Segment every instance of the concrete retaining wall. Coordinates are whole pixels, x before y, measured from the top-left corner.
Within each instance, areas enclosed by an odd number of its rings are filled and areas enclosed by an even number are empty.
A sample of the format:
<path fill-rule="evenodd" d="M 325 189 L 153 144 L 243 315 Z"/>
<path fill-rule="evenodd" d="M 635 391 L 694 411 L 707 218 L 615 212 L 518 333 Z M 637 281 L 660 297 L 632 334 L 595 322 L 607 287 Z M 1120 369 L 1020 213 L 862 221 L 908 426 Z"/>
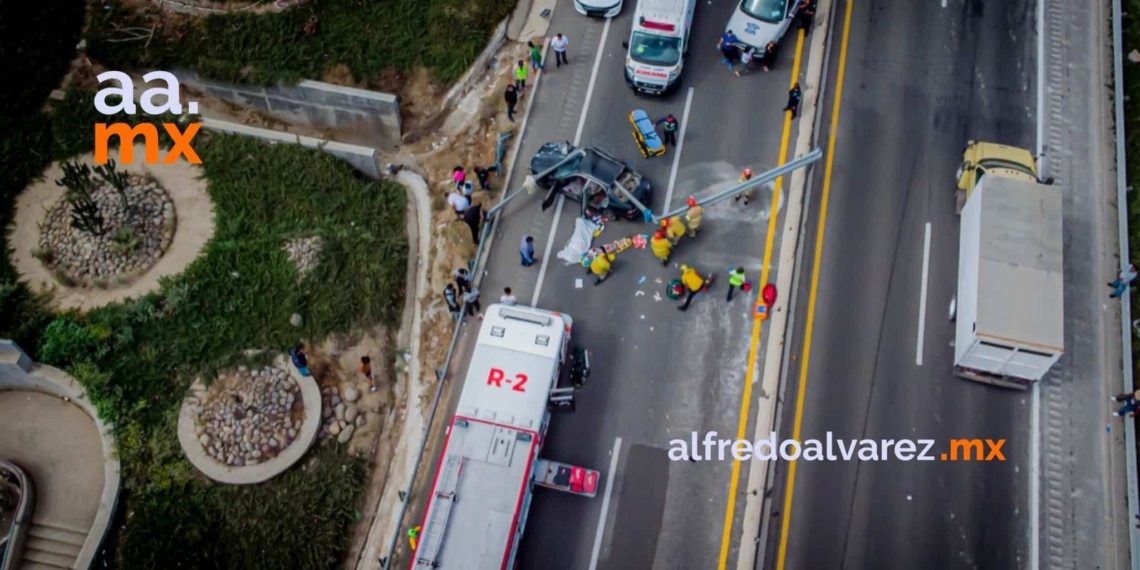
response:
<path fill-rule="evenodd" d="M 88 398 L 85 389 L 69 375 L 54 367 L 35 363 L 23 351 L 20 347 L 10 340 L 0 340 L 0 390 L 34 391 L 53 395 L 66 399 L 90 416 L 100 435 L 104 460 L 104 485 L 98 509 L 87 536 L 72 568 L 85 569 L 90 567 L 110 527 L 111 520 L 117 506 L 120 483 L 120 465 L 116 451 L 112 425 L 100 420 L 97 411 Z"/>
<path fill-rule="evenodd" d="M 180 82 L 188 87 L 292 124 L 327 131 L 339 141 L 373 147 L 394 149 L 400 142 L 401 126 L 397 97 L 390 94 L 345 87 L 309 80 L 302 81 L 296 85 L 281 84 L 265 87 L 238 85 L 206 79 L 187 71 L 174 71 Z"/>
<path fill-rule="evenodd" d="M 441 111 L 452 108 L 471 86 L 482 77 L 490 63 L 506 40 L 509 18 L 505 18 L 497 27 L 488 45 L 480 54 L 457 84 L 448 91 L 440 108 Z"/>
<path fill-rule="evenodd" d="M 349 163 L 357 170 L 373 179 L 380 179 L 381 171 L 378 162 L 378 151 L 372 148 L 296 135 L 203 117 L 202 122 L 204 128 L 226 133 L 253 137 L 273 143 L 299 144 L 306 147 L 323 150 Z"/>

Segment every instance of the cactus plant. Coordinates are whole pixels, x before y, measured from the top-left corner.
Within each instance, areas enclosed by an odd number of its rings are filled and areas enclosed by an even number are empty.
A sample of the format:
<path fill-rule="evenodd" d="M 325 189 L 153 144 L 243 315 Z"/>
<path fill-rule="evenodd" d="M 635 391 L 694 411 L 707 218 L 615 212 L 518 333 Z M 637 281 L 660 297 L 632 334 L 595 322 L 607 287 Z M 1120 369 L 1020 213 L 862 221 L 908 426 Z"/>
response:
<path fill-rule="evenodd" d="M 117 164 L 113 159 L 109 159 L 106 165 L 95 166 L 95 171 L 104 181 L 115 189 L 120 199 L 120 206 L 123 212 L 130 212 L 130 205 L 128 201 L 126 191 L 129 186 L 128 175 L 124 172 L 115 171 Z"/>
<path fill-rule="evenodd" d="M 66 161 L 61 165 L 64 173 L 63 178 L 55 181 L 57 185 L 67 188 L 67 193 L 65 198 L 71 206 L 72 226 L 77 229 L 96 235 L 101 235 L 105 232 L 104 221 L 93 198 L 92 191 L 94 185 L 91 175 L 91 169 L 85 164 L 80 164 L 70 161 Z"/>

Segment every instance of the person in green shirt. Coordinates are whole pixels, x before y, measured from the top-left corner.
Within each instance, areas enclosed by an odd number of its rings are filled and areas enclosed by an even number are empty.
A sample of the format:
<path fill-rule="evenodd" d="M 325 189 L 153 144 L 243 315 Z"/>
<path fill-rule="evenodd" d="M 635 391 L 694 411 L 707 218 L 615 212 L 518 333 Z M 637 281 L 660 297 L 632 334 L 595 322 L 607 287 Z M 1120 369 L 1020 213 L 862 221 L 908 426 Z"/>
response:
<path fill-rule="evenodd" d="M 726 301 L 731 302 L 734 290 L 743 286 L 746 280 L 746 274 L 744 268 L 741 267 L 731 268 L 729 274 L 729 286 Z"/>
<path fill-rule="evenodd" d="M 517 66 L 514 71 L 515 77 L 515 86 L 520 95 L 525 91 L 528 72 L 525 64 L 523 60 L 517 60 Z"/>
<path fill-rule="evenodd" d="M 543 63 L 542 54 L 538 47 L 529 41 L 527 42 L 530 52 L 530 59 L 532 70 L 538 73 L 544 69 Z"/>

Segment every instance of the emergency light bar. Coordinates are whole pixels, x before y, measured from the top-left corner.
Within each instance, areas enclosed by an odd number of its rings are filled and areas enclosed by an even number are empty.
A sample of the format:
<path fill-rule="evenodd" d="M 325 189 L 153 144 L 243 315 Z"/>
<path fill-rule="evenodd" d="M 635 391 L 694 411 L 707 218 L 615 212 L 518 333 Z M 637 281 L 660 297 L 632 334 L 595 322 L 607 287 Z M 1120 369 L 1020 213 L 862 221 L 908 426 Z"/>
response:
<path fill-rule="evenodd" d="M 643 16 L 640 20 L 640 26 L 650 29 L 653 29 L 670 32 L 676 32 L 676 27 L 672 24 L 650 21 L 645 20 Z"/>

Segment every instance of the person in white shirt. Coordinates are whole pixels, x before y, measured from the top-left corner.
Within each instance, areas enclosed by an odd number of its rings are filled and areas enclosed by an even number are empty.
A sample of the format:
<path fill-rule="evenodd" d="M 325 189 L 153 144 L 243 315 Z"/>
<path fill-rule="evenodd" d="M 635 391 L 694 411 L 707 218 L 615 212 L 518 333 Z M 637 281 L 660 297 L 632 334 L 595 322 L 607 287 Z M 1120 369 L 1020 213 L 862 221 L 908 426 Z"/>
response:
<path fill-rule="evenodd" d="M 447 196 L 447 201 L 452 208 L 456 215 L 461 217 L 463 213 L 470 205 L 470 199 L 458 192 L 452 192 Z"/>
<path fill-rule="evenodd" d="M 551 46 L 555 53 L 556 59 L 556 67 L 560 67 L 564 63 L 568 63 L 566 56 L 566 51 L 569 41 L 563 34 L 559 33 L 551 41 Z"/>
<path fill-rule="evenodd" d="M 517 297 L 513 293 L 511 287 L 506 287 L 503 294 L 500 299 L 500 303 L 505 305 L 512 306 L 517 305 Z"/>

